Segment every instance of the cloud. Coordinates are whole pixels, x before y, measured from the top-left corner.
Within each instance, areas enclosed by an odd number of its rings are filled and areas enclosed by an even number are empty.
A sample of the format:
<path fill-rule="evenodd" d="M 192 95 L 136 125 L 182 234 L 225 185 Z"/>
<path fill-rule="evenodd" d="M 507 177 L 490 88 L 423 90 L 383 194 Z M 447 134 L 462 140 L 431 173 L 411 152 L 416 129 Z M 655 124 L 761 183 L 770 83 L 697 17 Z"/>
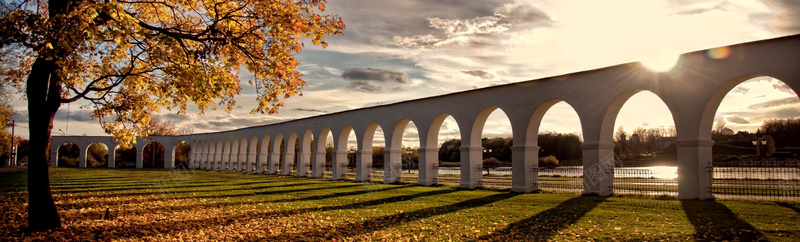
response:
<path fill-rule="evenodd" d="M 348 88 L 357 91 L 377 93 L 383 91 L 383 87 L 373 84 L 375 83 L 398 84 L 410 84 L 406 73 L 400 71 L 372 68 L 349 68 L 340 76 L 344 79 L 350 81 Z M 391 89 L 393 91 L 400 90 L 396 87 Z"/>
<path fill-rule="evenodd" d="M 798 103 L 800 103 L 800 99 L 796 97 L 786 97 L 788 98 L 777 99 L 752 105 L 747 108 L 753 109 L 757 109 L 768 108 L 787 105 Z"/>
<path fill-rule="evenodd" d="M 730 122 L 738 124 L 749 124 L 750 122 L 743 118 L 739 116 L 735 115 L 734 116 L 728 117 L 726 119 L 727 122 Z"/>
<path fill-rule="evenodd" d="M 794 90 L 783 82 L 777 82 L 773 83 L 773 88 L 780 91 L 788 93 L 795 94 Z"/>
<path fill-rule="evenodd" d="M 301 108 L 295 108 L 291 110 L 293 110 L 297 111 L 310 112 L 315 112 L 325 114 L 330 113 L 327 111 L 325 111 L 317 109 Z"/>
<path fill-rule="evenodd" d="M 474 76 L 479 77 L 483 79 L 491 79 L 495 76 L 485 71 L 476 69 L 477 70 L 461 71 L 464 73 Z"/>
<path fill-rule="evenodd" d="M 91 111 L 82 109 L 72 110 L 60 109 L 55 116 L 55 121 L 72 121 L 83 122 L 96 121 L 92 117 Z"/>

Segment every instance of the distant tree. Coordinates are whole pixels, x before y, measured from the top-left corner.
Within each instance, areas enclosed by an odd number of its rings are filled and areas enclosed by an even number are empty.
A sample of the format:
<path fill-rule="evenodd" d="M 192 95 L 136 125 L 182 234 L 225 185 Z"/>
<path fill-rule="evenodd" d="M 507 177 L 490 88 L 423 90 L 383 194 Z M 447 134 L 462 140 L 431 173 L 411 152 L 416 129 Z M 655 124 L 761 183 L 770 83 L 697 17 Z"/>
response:
<path fill-rule="evenodd" d="M 164 168 L 165 153 L 163 145 L 157 142 L 152 142 L 144 146 L 142 153 L 142 158 L 143 162 L 142 166 L 145 168 Z"/>
<path fill-rule="evenodd" d="M 559 161 L 556 157 L 551 155 L 552 156 L 540 157 L 539 160 L 539 167 L 543 167 L 552 168 L 556 167 L 559 163 Z"/>
<path fill-rule="evenodd" d="M 563 160 L 570 160 L 582 158 L 582 139 L 578 134 L 570 133 L 562 133 L 548 132 L 546 133 L 539 133 L 538 138 L 538 143 L 540 148 L 539 153 L 539 157 L 553 156 L 558 157 Z"/>
<path fill-rule="evenodd" d="M 446 141 L 442 143 L 441 147 L 439 149 L 438 155 L 439 157 L 439 161 L 444 162 L 460 162 L 460 155 L 461 139 L 452 139 Z"/>
<path fill-rule="evenodd" d="M 181 166 L 185 168 L 189 168 L 189 165 L 191 161 L 190 158 L 191 151 L 191 147 L 187 142 L 183 141 L 182 140 L 175 148 L 175 167 Z"/>
<path fill-rule="evenodd" d="M 372 149 L 372 167 L 375 168 L 381 168 L 385 166 L 384 155 L 385 147 L 383 146 L 373 146 Z"/>
<path fill-rule="evenodd" d="M 57 150 L 57 165 L 60 167 L 78 167 L 79 163 L 80 148 L 76 144 L 72 143 L 63 143 Z"/>
<path fill-rule="evenodd" d="M 726 127 L 726 122 L 723 120 L 719 120 L 712 131 L 712 140 L 719 141 L 729 141 L 734 134 L 734 131 L 731 129 Z"/>
<path fill-rule="evenodd" d="M 778 119 L 766 120 L 759 129 L 762 135 L 770 135 L 774 140 L 776 147 L 800 147 L 800 118 L 791 118 L 789 119 Z"/>
<path fill-rule="evenodd" d="M 103 143 L 94 143 L 89 145 L 86 156 L 87 160 L 87 167 L 99 168 L 108 166 L 108 150 Z"/>

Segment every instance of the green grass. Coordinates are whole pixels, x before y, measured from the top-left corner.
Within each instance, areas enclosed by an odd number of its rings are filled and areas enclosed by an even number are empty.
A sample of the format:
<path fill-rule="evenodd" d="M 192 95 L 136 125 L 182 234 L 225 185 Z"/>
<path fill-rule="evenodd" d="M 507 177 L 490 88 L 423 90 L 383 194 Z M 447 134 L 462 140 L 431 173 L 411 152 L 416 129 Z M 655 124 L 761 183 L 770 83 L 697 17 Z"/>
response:
<path fill-rule="evenodd" d="M 4 240 L 93 240 L 104 238 L 119 240 L 305 240 L 309 241 L 330 240 L 490 240 L 497 241 L 520 240 L 745 240 L 800 241 L 800 203 L 735 200 L 699 201 L 681 201 L 673 198 L 629 196 L 601 197 L 577 196 L 573 193 L 552 193 L 520 194 L 487 189 L 465 190 L 445 186 L 427 187 L 408 184 L 386 185 L 375 182 L 332 181 L 320 179 L 259 175 L 212 171 L 198 171 L 177 173 L 159 169 L 111 169 L 51 168 L 51 183 L 64 228 L 58 231 L 30 234 L 19 232 L 26 224 L 25 170 L 0 175 L 0 215 L 5 223 L 0 224 L 0 237 Z"/>

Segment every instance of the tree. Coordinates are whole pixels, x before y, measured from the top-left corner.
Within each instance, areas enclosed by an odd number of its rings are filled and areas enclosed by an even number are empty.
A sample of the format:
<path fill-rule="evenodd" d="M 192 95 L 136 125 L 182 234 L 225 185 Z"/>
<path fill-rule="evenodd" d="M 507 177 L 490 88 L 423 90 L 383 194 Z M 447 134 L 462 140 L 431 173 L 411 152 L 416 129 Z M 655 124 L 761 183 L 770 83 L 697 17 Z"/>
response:
<path fill-rule="evenodd" d="M 138 136 L 146 136 L 151 112 L 159 112 L 161 107 L 184 114 L 190 103 L 196 105 L 202 114 L 204 110 L 222 108 L 229 112 L 235 105 L 234 96 L 240 93 L 239 70 L 242 66 L 256 77 L 249 83 L 257 87 L 257 104 L 250 113 L 275 113 L 283 104 L 282 100 L 296 94 L 305 83 L 296 69 L 298 63 L 294 55 L 302 50 L 304 39 L 310 39 L 313 44 L 326 47 L 325 36 L 340 34 L 345 27 L 340 17 L 319 14 L 324 10 L 325 0 L 281 1 L 277 0 L 141 1 L 135 0 L 109 1 L 73 0 L 49 1 L 10 0 L 0 3 L 0 59 L 15 64 L 0 74 L 5 80 L 25 89 L 29 109 L 30 148 L 28 186 L 29 197 L 28 222 L 30 231 L 38 231 L 61 227 L 60 220 L 50 192 L 47 164 L 49 142 L 54 116 L 62 104 L 83 100 L 94 104 L 93 117 L 102 120 L 102 127 L 124 145 L 130 144 Z"/>

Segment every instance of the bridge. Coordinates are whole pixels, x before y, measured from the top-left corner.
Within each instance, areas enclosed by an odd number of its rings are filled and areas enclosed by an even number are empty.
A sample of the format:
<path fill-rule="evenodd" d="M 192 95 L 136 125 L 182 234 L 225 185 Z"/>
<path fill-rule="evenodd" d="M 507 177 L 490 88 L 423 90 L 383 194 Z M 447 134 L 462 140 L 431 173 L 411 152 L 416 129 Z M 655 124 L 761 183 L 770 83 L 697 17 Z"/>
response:
<path fill-rule="evenodd" d="M 623 104 L 633 95 L 642 91 L 652 92 L 664 102 L 672 114 L 677 134 L 678 199 L 711 199 L 711 174 L 707 171 L 712 165 L 711 133 L 715 113 L 724 96 L 741 82 L 757 77 L 766 76 L 781 80 L 798 93 L 800 89 L 800 34 L 785 37 L 728 46 L 682 54 L 673 70 L 662 72 L 653 71 L 636 62 L 522 82 L 306 118 L 281 123 L 220 132 L 177 136 L 155 136 L 137 140 L 137 168 L 143 167 L 142 152 L 146 144 L 157 141 L 165 146 L 165 168 L 173 168 L 175 164 L 175 150 L 180 141 L 191 145 L 190 164 L 193 168 L 254 173 L 278 174 L 282 140 L 285 146 L 281 175 L 322 178 L 325 171 L 326 150 L 325 142 L 330 134 L 334 142 L 333 163 L 331 169 L 333 180 L 346 179 L 348 135 L 354 131 L 358 144 L 355 181 L 371 180 L 373 136 L 379 127 L 383 130 L 386 141 L 384 175 L 384 183 L 400 182 L 402 135 L 408 123 L 412 122 L 417 126 L 420 137 L 419 160 L 419 185 L 437 185 L 438 169 L 438 134 L 444 119 L 451 115 L 459 126 L 461 139 L 460 188 L 473 189 L 481 186 L 482 149 L 481 144 L 482 129 L 490 113 L 497 109 L 502 109 L 509 119 L 513 134 L 512 161 L 512 191 L 525 193 L 537 190 L 538 146 L 537 139 L 542 118 L 551 106 L 562 101 L 570 105 L 579 116 L 583 138 L 583 194 L 611 195 L 614 178 L 607 171 L 613 167 L 613 136 L 615 119 Z M 87 136 L 52 136 L 53 148 L 70 141 L 82 148 L 80 166 L 86 167 L 86 153 L 89 144 L 101 142 L 111 149 L 118 146 L 111 137 Z M 51 166 L 57 166 L 57 149 L 51 149 L 50 158 Z M 109 152 L 109 167 L 114 167 L 114 152 Z M 295 142 L 299 142 L 299 152 L 295 153 Z M 295 156 L 299 156 L 293 171 Z"/>

